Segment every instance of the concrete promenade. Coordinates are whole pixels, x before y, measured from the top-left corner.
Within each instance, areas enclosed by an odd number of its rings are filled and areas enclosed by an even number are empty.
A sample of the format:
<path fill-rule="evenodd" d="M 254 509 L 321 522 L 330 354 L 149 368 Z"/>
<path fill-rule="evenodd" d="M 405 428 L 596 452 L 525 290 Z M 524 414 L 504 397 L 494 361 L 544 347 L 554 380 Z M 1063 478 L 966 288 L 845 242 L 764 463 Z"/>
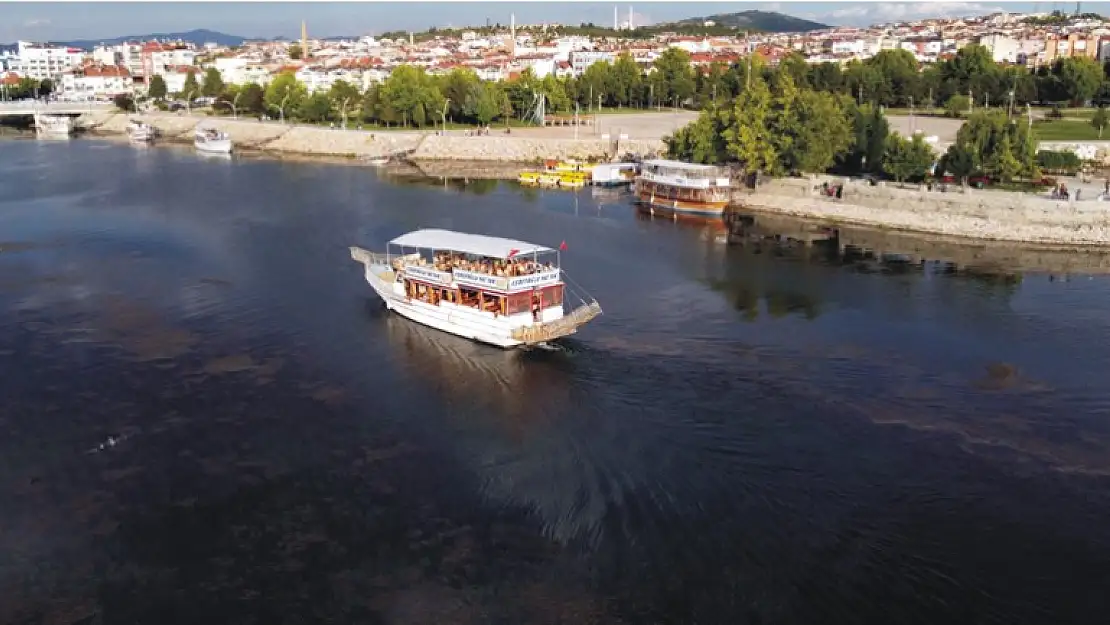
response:
<path fill-rule="evenodd" d="M 514 128 L 507 134 L 501 129 L 493 128 L 485 136 L 468 136 L 461 129 L 439 134 L 431 129 L 418 131 L 388 130 L 342 130 L 319 126 L 174 113 L 126 114 L 118 112 L 84 114 L 78 123 L 96 135 L 125 135 L 129 119 L 141 120 L 157 128 L 164 140 L 192 142 L 192 131 L 200 122 L 229 133 L 236 148 L 275 153 L 366 158 L 401 156 L 411 160 L 460 160 L 467 161 L 534 162 L 547 158 L 594 160 L 608 160 L 630 153 L 649 155 L 661 152 L 665 147 L 661 139 L 693 114 L 687 113 L 647 113 L 602 115 L 594 127 L 580 127 L 577 138 L 572 127 L 536 128 Z"/>
<path fill-rule="evenodd" d="M 926 190 L 922 187 L 900 188 L 894 185 L 871 186 L 868 182 L 846 180 L 828 176 L 814 176 L 804 179 L 776 179 L 760 185 L 754 190 L 737 191 L 733 196 L 736 204 L 770 212 L 839 223 L 983 240 L 1017 242 L 1061 246 L 1110 246 L 1110 202 L 1094 201 L 1097 189 L 1090 187 L 1086 190 L 1088 201 L 1054 201 L 1045 196 L 1013 192 L 950 188 L 946 192 Z M 822 196 L 820 186 L 825 182 L 845 185 L 840 199 Z"/>

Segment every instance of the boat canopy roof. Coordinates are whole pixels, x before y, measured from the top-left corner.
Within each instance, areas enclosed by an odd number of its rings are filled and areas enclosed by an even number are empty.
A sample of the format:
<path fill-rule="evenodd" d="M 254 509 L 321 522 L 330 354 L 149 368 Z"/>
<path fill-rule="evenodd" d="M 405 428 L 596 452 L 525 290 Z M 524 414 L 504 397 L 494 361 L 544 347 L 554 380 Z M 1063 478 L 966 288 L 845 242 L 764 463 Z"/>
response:
<path fill-rule="evenodd" d="M 394 239 L 389 243 L 400 246 L 445 251 L 452 251 L 499 259 L 509 258 L 511 252 L 512 256 L 549 252 L 550 248 L 518 240 L 464 233 L 440 229 L 423 229 L 410 232 Z"/>
<path fill-rule="evenodd" d="M 665 167 L 669 168 L 682 169 L 697 171 L 716 171 L 720 169 L 717 166 L 691 163 L 673 160 L 659 159 L 653 160 L 644 160 L 642 164 L 648 166 Z"/>

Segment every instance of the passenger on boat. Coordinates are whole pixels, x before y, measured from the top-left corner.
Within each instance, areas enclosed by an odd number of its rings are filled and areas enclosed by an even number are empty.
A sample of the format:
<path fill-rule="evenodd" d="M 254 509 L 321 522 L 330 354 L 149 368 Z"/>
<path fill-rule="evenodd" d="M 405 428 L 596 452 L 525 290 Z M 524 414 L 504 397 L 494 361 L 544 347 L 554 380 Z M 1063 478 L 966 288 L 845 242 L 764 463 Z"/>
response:
<path fill-rule="evenodd" d="M 434 254 L 433 265 L 439 271 L 447 272 L 457 269 L 504 277 L 515 277 L 529 275 L 554 269 L 550 262 L 543 263 L 522 259 L 498 259 L 482 258 L 475 260 L 469 259 L 460 254 L 442 252 Z M 420 264 L 425 265 L 426 261 L 421 259 Z"/>

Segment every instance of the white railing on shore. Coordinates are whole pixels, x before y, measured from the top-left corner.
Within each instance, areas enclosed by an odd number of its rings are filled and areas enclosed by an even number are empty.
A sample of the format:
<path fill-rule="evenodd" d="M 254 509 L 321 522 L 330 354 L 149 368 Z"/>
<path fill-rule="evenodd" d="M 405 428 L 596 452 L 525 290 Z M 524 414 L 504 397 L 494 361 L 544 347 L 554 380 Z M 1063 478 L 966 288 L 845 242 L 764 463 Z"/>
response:
<path fill-rule="evenodd" d="M 76 114 L 111 110 L 116 106 L 111 103 L 87 102 L 44 102 L 33 100 L 20 100 L 16 101 L 0 101 L 0 114 L 9 113 L 39 113 L 48 114 L 53 113 L 62 114 L 69 113 Z"/>

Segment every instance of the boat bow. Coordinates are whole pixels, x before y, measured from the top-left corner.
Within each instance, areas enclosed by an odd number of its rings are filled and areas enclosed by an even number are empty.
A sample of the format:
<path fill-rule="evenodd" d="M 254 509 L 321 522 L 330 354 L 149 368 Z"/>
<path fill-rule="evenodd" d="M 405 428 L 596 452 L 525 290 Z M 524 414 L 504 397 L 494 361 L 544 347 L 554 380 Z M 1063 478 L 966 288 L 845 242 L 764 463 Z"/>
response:
<path fill-rule="evenodd" d="M 511 333 L 513 339 L 528 345 L 546 342 L 573 334 L 581 327 L 603 313 L 598 301 L 591 301 L 580 305 L 568 314 L 558 319 L 549 322 L 535 324 L 514 329 Z"/>

